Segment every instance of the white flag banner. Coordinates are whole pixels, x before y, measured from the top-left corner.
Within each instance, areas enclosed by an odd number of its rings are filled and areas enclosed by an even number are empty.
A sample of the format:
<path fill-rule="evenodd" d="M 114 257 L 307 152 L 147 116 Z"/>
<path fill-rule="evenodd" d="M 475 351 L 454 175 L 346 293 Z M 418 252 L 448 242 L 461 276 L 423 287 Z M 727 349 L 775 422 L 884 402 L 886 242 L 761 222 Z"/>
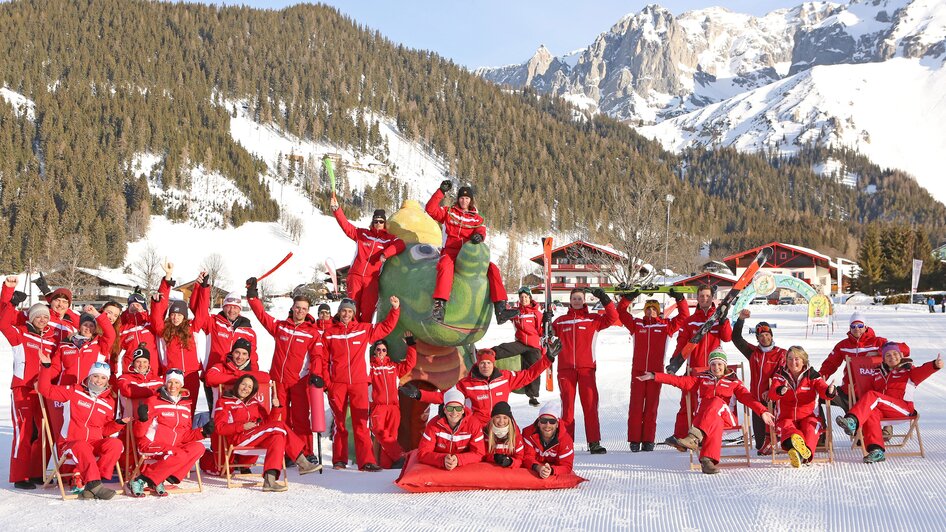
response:
<path fill-rule="evenodd" d="M 911 291 L 914 292 L 916 291 L 920 278 L 923 261 L 921 260 L 914 259 L 913 262 L 912 280 Z"/>

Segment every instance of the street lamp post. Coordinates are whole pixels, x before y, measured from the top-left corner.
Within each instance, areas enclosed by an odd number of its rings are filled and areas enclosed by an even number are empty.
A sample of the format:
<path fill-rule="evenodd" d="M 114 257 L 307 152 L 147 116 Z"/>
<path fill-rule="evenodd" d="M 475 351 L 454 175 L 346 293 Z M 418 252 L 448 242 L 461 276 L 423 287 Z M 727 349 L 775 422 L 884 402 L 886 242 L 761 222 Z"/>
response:
<path fill-rule="evenodd" d="M 673 202 L 675 198 L 672 194 L 667 194 L 665 198 L 667 202 L 667 223 L 666 228 L 665 251 L 665 263 L 664 261 L 665 270 L 664 275 L 666 275 L 666 272 L 669 268 L 668 252 L 669 246 L 669 239 L 670 217 L 670 207 Z"/>

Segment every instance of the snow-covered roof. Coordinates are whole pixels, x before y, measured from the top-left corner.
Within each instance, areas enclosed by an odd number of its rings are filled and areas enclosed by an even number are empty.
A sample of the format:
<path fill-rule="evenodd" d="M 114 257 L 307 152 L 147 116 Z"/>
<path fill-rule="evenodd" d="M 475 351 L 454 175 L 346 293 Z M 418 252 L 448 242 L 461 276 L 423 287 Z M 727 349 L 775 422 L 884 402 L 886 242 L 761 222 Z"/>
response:
<path fill-rule="evenodd" d="M 748 250 L 725 257 L 723 260 L 728 266 L 728 263 L 746 255 L 755 255 L 761 250 L 766 247 L 780 247 L 788 249 L 820 259 L 830 263 L 831 259 L 830 257 L 812 249 L 800 246 L 773 241 L 767 244 L 758 246 Z"/>
<path fill-rule="evenodd" d="M 140 284 L 139 281 L 119 271 L 103 269 L 95 269 L 78 267 L 77 270 L 100 279 L 112 285 L 122 285 L 130 287 L 133 287 Z"/>

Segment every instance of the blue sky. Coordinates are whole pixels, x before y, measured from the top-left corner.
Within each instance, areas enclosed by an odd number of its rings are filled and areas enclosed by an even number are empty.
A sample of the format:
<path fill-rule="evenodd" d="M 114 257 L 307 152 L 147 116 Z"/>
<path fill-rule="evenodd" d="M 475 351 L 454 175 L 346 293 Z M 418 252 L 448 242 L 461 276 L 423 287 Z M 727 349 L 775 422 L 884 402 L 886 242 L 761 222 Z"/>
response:
<path fill-rule="evenodd" d="M 323 0 L 359 23 L 378 30 L 392 40 L 414 48 L 430 49 L 467 67 L 494 66 L 522 62 L 529 58 L 540 44 L 544 44 L 556 55 L 589 45 L 598 34 L 608 29 L 623 15 L 637 11 L 656 0 L 603 0 L 590 2 L 578 0 L 386 0 Z M 738 12 L 762 15 L 772 10 L 799 5 L 803 0 L 664 0 L 657 2 L 677 15 L 688 10 L 719 6 Z M 210 0 L 214 3 L 243 4 L 255 7 L 278 9 L 301 2 L 284 0 Z"/>

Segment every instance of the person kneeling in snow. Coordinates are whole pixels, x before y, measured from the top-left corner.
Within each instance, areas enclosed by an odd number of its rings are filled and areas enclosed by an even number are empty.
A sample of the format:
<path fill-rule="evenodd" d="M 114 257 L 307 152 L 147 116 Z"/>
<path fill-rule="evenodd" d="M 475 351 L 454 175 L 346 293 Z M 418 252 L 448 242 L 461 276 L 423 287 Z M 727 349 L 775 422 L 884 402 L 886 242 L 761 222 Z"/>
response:
<path fill-rule="evenodd" d="M 562 430 L 561 413 L 561 403 L 554 401 L 543 406 L 536 421 L 523 431 L 523 439 L 526 444 L 523 466 L 541 478 L 546 479 L 556 475 L 561 475 L 571 473 L 573 468 L 574 454 L 574 446 L 573 441 L 566 430 Z"/>
<path fill-rule="evenodd" d="M 845 416 L 838 416 L 835 421 L 849 436 L 854 434 L 858 427 L 862 427 L 863 438 L 868 453 L 864 458 L 864 463 L 873 463 L 885 460 L 885 449 L 881 422 L 885 416 L 897 417 L 916 416 L 913 400 L 914 388 L 937 371 L 943 368 L 944 363 L 941 356 L 918 367 L 914 367 L 912 359 L 903 356 L 904 352 L 909 353 L 909 348 L 904 344 L 889 341 L 881 347 L 883 361 L 879 367 L 875 369 L 872 389 L 863 394 Z"/>
<path fill-rule="evenodd" d="M 263 492 L 280 492 L 288 490 L 288 486 L 276 482 L 283 464 L 283 456 L 287 455 L 293 458 L 301 475 L 319 471 L 322 466 L 309 462 L 304 453 L 305 442 L 295 433 L 288 429 L 286 423 L 280 420 L 283 410 L 276 396 L 272 408 L 268 413 L 264 405 L 256 396 L 260 386 L 256 378 L 248 374 L 241 377 L 220 399 L 214 411 L 214 425 L 217 432 L 226 438 L 228 444 L 265 449 Z"/>
<path fill-rule="evenodd" d="M 443 413 L 432 419 L 427 425 L 418 448 L 418 458 L 419 462 L 450 471 L 467 464 L 481 461 L 485 451 L 482 426 L 464 406 L 464 396 L 454 387 L 444 393 Z"/>
<path fill-rule="evenodd" d="M 822 419 L 815 414 L 815 407 L 819 396 L 824 399 L 833 399 L 837 393 L 835 385 L 828 385 L 820 374 L 810 366 L 807 352 L 801 346 L 791 346 L 785 355 L 785 364 L 773 375 L 768 392 L 769 399 L 777 402 L 777 414 L 776 433 L 783 449 L 787 450 L 792 467 L 798 468 L 803 463 L 809 463 L 823 428 Z"/>
<path fill-rule="evenodd" d="M 38 391 L 45 398 L 63 403 L 64 417 L 70 425 L 64 428 L 64 442 L 61 447 L 64 453 L 68 453 L 76 461 L 76 469 L 85 485 L 80 497 L 84 499 L 111 499 L 117 493 L 102 484 L 102 478 L 110 478 L 123 451 L 122 441 L 109 435 L 117 433 L 125 423 L 131 421 L 131 417 L 121 420 L 114 420 L 115 401 L 109 392 L 110 367 L 105 362 L 93 362 L 86 378 L 81 385 L 74 384 L 61 386 L 51 384 L 52 373 L 51 360 L 47 354 L 40 352 L 39 359 L 42 366 L 39 374 Z"/>
<path fill-rule="evenodd" d="M 491 418 L 484 428 L 484 437 L 486 452 L 482 460 L 502 467 L 515 469 L 521 467 L 524 453 L 524 447 L 521 433 L 513 418 L 511 408 L 507 402 L 503 401 L 497 403 L 492 409 Z"/>
<path fill-rule="evenodd" d="M 732 371 L 728 371 L 727 356 L 725 352 L 718 348 L 709 353 L 709 370 L 701 372 L 694 376 L 677 376 L 669 374 L 648 372 L 637 378 L 642 381 L 653 379 L 662 384 L 671 384 L 686 392 L 696 389 L 699 398 L 698 407 L 687 436 L 676 441 L 681 446 L 694 451 L 699 450 L 702 470 L 704 474 L 714 474 L 719 472 L 718 464 L 720 459 L 723 429 L 737 424 L 736 419 L 730 409 L 730 403 L 733 396 L 760 416 L 767 425 L 774 426 L 774 417 L 763 404 L 756 400 Z"/>

